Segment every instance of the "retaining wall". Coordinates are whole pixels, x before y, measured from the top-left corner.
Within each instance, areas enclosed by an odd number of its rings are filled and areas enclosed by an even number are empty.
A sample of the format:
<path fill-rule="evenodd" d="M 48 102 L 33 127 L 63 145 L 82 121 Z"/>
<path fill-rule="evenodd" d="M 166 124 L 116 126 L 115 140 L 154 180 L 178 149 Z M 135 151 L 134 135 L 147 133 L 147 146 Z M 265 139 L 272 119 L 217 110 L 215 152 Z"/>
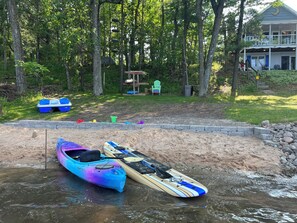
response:
<path fill-rule="evenodd" d="M 271 131 L 268 129 L 260 127 L 256 127 L 248 126 L 250 127 L 230 126 L 214 126 L 196 125 L 174 124 L 130 124 L 120 123 L 98 122 L 83 122 L 78 124 L 74 121 L 56 121 L 34 120 L 21 120 L 17 122 L 10 122 L 4 124 L 7 125 L 16 127 L 33 128 L 37 128 L 60 129 L 64 128 L 85 129 L 104 129 L 108 128 L 111 129 L 134 130 L 145 128 L 176 129 L 174 130 L 197 132 L 214 133 L 218 133 L 230 135 L 235 136 L 253 136 L 265 140 L 271 139 Z"/>

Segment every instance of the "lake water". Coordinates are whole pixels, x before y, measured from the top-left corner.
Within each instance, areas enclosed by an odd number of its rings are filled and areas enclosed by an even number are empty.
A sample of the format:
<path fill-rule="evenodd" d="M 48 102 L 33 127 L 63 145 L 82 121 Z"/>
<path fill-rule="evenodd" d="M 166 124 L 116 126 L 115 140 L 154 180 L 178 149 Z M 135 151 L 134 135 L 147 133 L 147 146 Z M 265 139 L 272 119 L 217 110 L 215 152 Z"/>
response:
<path fill-rule="evenodd" d="M 123 223 L 162 222 L 251 222 L 297 222 L 297 178 L 267 177 L 257 175 L 250 173 L 230 173 L 209 169 L 194 169 L 183 172 L 199 181 L 208 187 L 209 193 L 205 196 L 197 198 L 185 199 L 176 198 L 166 194 L 152 189 L 128 179 L 123 193 L 97 187 L 84 182 L 61 167 L 57 169 L 41 170 L 27 168 L 11 169 L 0 169 L 0 223 L 54 223 L 59 222 L 68 223 L 119 222 Z"/>

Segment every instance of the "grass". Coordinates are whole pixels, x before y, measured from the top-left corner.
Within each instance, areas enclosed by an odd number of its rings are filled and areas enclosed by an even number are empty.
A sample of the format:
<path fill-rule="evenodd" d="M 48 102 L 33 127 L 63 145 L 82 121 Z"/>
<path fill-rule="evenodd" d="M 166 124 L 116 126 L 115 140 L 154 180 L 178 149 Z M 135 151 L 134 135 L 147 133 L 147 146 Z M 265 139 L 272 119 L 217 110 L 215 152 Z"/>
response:
<path fill-rule="evenodd" d="M 68 97 L 74 105 L 70 112 L 64 113 L 59 112 L 47 113 L 39 113 L 36 106 L 42 97 L 40 94 L 34 95 L 28 95 L 11 102 L 8 102 L 3 99 L 0 99 L 0 103 L 2 104 L 3 114 L 0 118 L 0 122 L 4 122 L 25 119 L 29 119 L 60 120 L 75 116 L 82 110 L 88 109 L 91 110 L 96 110 L 100 105 L 107 106 L 112 106 L 120 108 L 127 107 L 136 112 L 153 110 L 155 104 L 172 104 L 195 103 L 225 103 L 226 107 L 225 114 L 227 118 L 238 121 L 242 121 L 254 124 L 259 124 L 264 120 L 268 120 L 272 123 L 292 122 L 297 120 L 297 95 L 291 96 L 257 96 L 253 95 L 249 96 L 237 96 L 234 101 L 230 98 L 214 97 L 204 98 L 176 96 L 168 96 L 164 95 L 160 96 L 125 96 L 118 94 L 113 94 L 96 97 L 89 93 L 78 93 L 76 94 L 66 94 L 62 97 Z"/>
<path fill-rule="evenodd" d="M 281 123 L 292 122 L 297 121 L 297 95 L 285 97 L 283 96 L 241 96 L 237 97 L 232 106 L 230 106 L 226 112 L 226 116 L 231 119 L 239 121 L 242 121 L 254 124 L 260 124 L 264 120 L 268 120 L 272 123 Z"/>
<path fill-rule="evenodd" d="M 43 97 L 38 95 L 34 96 L 33 95 L 29 95 L 29 96 L 22 97 L 11 102 L 7 102 L 6 100 L 2 99 L 0 99 L 0 104 L 2 104 L 2 110 L 3 114 L 0 118 L 0 122 L 14 121 L 22 119 L 43 119 L 48 120 L 61 119 L 71 114 L 61 113 L 50 113 L 46 115 L 46 116 L 38 112 L 37 107 L 38 101 Z"/>
<path fill-rule="evenodd" d="M 130 108 L 133 112 L 137 112 L 153 110 L 155 104 L 175 104 L 190 103 L 205 102 L 209 103 L 220 102 L 219 98 L 200 99 L 196 97 L 168 96 L 164 95 L 160 96 L 124 96 L 120 94 L 110 94 L 98 97 L 94 96 L 90 93 L 75 93 L 67 94 L 57 96 L 54 98 L 65 97 L 69 98 L 74 106 L 72 108 L 69 112 L 65 113 L 58 112 L 48 113 L 40 113 L 36 107 L 40 99 L 43 98 L 41 94 L 34 95 L 30 94 L 8 103 L 4 98 L 0 99 L 0 104 L 2 104 L 3 115 L 0 118 L 1 123 L 10 121 L 14 121 L 24 119 L 30 119 L 57 120 L 66 119 L 77 115 L 80 111 L 85 110 L 93 111 L 98 110 L 98 106 L 112 106 L 116 109 L 126 107 Z"/>

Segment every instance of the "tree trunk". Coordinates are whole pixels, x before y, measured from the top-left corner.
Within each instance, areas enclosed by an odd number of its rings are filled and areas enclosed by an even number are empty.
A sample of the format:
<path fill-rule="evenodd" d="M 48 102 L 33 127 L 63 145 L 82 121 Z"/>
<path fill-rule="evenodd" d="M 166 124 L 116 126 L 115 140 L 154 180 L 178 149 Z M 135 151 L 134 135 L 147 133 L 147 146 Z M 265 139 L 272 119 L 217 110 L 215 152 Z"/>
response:
<path fill-rule="evenodd" d="M 162 11 L 161 16 L 161 26 L 159 38 L 159 45 L 160 43 L 159 52 L 159 64 L 163 64 L 164 54 L 164 35 L 165 19 L 165 11 L 164 0 L 161 0 L 161 13 Z"/>
<path fill-rule="evenodd" d="M 7 33 L 8 33 L 7 30 L 7 23 L 8 25 L 7 15 L 4 20 L 3 18 L 3 22 L 1 27 L 3 28 L 3 33 L 2 31 L 3 39 L 3 70 L 6 71 L 7 69 L 7 38 L 8 40 Z M 6 5 L 4 3 L 3 6 L 3 15 L 6 15 L 7 13 L 6 9 Z"/>
<path fill-rule="evenodd" d="M 7 49 L 6 51 L 7 45 L 6 47 L 7 43 L 7 35 L 6 31 L 7 32 L 6 30 L 7 26 L 6 28 L 6 23 L 4 23 L 3 26 L 3 68 L 5 72 L 7 69 Z"/>
<path fill-rule="evenodd" d="M 124 60 L 123 62 L 124 56 L 124 18 L 124 3 L 122 3 L 121 6 L 121 17 L 120 28 L 121 32 L 120 36 L 119 51 L 119 57 L 120 75 L 120 91 L 122 94 L 123 90 L 124 74 Z"/>
<path fill-rule="evenodd" d="M 177 1 L 175 5 L 174 15 L 174 19 L 173 25 L 174 23 L 174 29 L 172 41 L 171 46 L 171 53 L 169 63 L 170 72 L 171 78 L 175 78 L 176 68 L 176 45 L 179 28 L 178 22 L 179 8 L 179 1 Z"/>
<path fill-rule="evenodd" d="M 213 59 L 216 48 L 218 36 L 220 29 L 221 22 L 223 17 L 223 12 L 225 0 L 218 0 L 218 2 L 214 1 L 216 0 L 211 0 L 212 7 L 215 15 L 215 19 L 212 32 L 212 36 L 210 44 L 207 55 L 207 59 L 205 65 L 204 75 L 199 87 L 199 96 L 202 97 L 206 97 L 207 95 L 209 84 L 210 77 L 212 68 Z M 202 0 L 197 0 L 200 1 Z"/>
<path fill-rule="evenodd" d="M 142 4 L 141 17 L 141 26 L 140 30 L 139 45 L 139 70 L 142 70 L 142 66 L 144 62 L 144 35 L 145 37 L 144 28 L 144 6 L 145 0 L 142 0 Z"/>
<path fill-rule="evenodd" d="M 202 85 L 204 78 L 204 42 L 203 25 L 202 2 L 204 0 L 197 0 L 197 15 L 198 33 L 198 42 L 199 50 L 198 54 L 199 66 L 199 84 Z M 199 94 L 200 96 L 200 92 L 199 90 Z"/>
<path fill-rule="evenodd" d="M 36 59 L 37 63 L 40 63 L 40 39 L 39 34 L 37 34 L 36 41 Z"/>
<path fill-rule="evenodd" d="M 182 61 L 183 79 L 183 86 L 187 85 L 189 84 L 188 75 L 187 66 L 186 49 L 187 32 L 189 23 L 188 12 L 188 0 L 183 0 L 184 8 L 184 25 L 183 32 L 182 49 Z"/>
<path fill-rule="evenodd" d="M 15 61 L 16 79 L 16 83 L 17 93 L 20 94 L 24 94 L 26 90 L 25 77 L 23 69 L 20 65 L 19 67 L 19 62 L 24 60 L 22 45 L 21 35 L 18 18 L 17 9 L 15 0 L 7 0 L 8 6 L 8 11 L 9 17 L 12 33 L 13 42 L 14 56 Z"/>
<path fill-rule="evenodd" d="M 61 48 L 60 33 L 58 29 L 55 34 L 56 34 L 57 46 L 57 56 L 56 60 L 59 61 L 63 60 L 62 59 L 61 49 L 62 47 Z M 49 35 L 47 35 L 46 38 L 46 43 L 48 47 L 49 47 L 51 40 Z M 49 59 L 48 57 L 47 60 Z"/>
<path fill-rule="evenodd" d="M 244 11 L 245 1 L 247 0 L 241 0 L 240 5 L 240 12 L 238 29 L 236 39 L 236 45 L 234 63 L 233 72 L 232 87 L 231 92 L 231 96 L 234 97 L 236 96 L 237 87 L 238 75 L 238 68 L 240 53 L 241 48 L 240 46 L 243 29 L 243 21 Z"/>
<path fill-rule="evenodd" d="M 71 80 L 70 76 L 69 67 L 67 63 L 68 62 L 64 62 L 65 71 L 66 73 L 67 85 L 67 89 L 70 90 L 71 90 L 72 86 L 71 85 Z"/>
<path fill-rule="evenodd" d="M 224 61 L 224 68 L 223 68 L 225 72 L 227 72 L 228 58 L 227 60 L 228 56 L 228 52 L 227 47 L 228 43 L 227 36 L 227 27 L 226 22 L 227 21 L 223 20 L 222 29 L 223 36 L 224 40 L 223 39 L 224 43 L 224 58 L 227 58 Z"/>
<path fill-rule="evenodd" d="M 37 63 L 40 63 L 40 34 L 38 33 L 40 33 L 38 30 L 36 37 L 36 59 Z M 37 17 L 39 20 L 40 8 L 40 1 L 38 0 L 34 1 L 36 2 L 36 7 L 38 15 L 38 17 Z"/>
<path fill-rule="evenodd" d="M 91 0 L 92 16 L 92 29 L 93 49 L 93 94 L 96 96 L 103 94 L 102 80 L 101 67 L 101 57 L 100 52 L 101 54 L 100 43 L 100 26 L 99 19 L 100 5 L 98 1 L 99 0 Z"/>
<path fill-rule="evenodd" d="M 135 10 L 134 18 L 134 22 L 131 33 L 130 38 L 130 63 L 133 67 L 135 64 L 135 60 L 136 48 L 135 43 L 136 35 L 138 27 L 138 18 L 139 14 L 140 0 L 137 0 L 137 4 Z"/>

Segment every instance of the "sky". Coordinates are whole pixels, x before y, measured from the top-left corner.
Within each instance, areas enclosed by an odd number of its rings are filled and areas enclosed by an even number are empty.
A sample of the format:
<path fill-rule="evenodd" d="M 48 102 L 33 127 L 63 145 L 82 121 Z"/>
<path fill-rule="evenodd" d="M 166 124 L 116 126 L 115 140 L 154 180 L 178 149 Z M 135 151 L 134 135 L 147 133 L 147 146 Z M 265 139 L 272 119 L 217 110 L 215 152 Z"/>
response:
<path fill-rule="evenodd" d="M 297 11 L 297 1 L 295 0 L 282 0 L 285 4 L 289 6 L 296 11 Z"/>
<path fill-rule="evenodd" d="M 290 7 L 297 12 L 297 0 L 283 0 L 281 1 Z M 263 0 L 262 2 L 265 4 L 263 4 L 256 6 L 256 8 L 255 9 L 259 11 L 257 12 L 260 12 L 269 6 L 266 4 L 265 3 L 270 3 L 274 1 L 272 0 Z M 228 9 L 225 11 L 228 12 Z"/>
<path fill-rule="evenodd" d="M 296 0 L 283 0 L 284 3 L 293 8 L 297 8 L 297 4 Z"/>
<path fill-rule="evenodd" d="M 283 4 L 284 3 L 290 7 L 297 12 L 297 0 L 282 0 Z M 255 9 L 260 11 L 258 12 L 260 12 L 266 8 L 267 7 L 269 6 L 265 4 L 265 5 L 263 4 L 261 5 L 256 7 Z M 261 2 L 266 3 L 270 3 L 274 1 L 272 0 L 264 0 Z"/>

